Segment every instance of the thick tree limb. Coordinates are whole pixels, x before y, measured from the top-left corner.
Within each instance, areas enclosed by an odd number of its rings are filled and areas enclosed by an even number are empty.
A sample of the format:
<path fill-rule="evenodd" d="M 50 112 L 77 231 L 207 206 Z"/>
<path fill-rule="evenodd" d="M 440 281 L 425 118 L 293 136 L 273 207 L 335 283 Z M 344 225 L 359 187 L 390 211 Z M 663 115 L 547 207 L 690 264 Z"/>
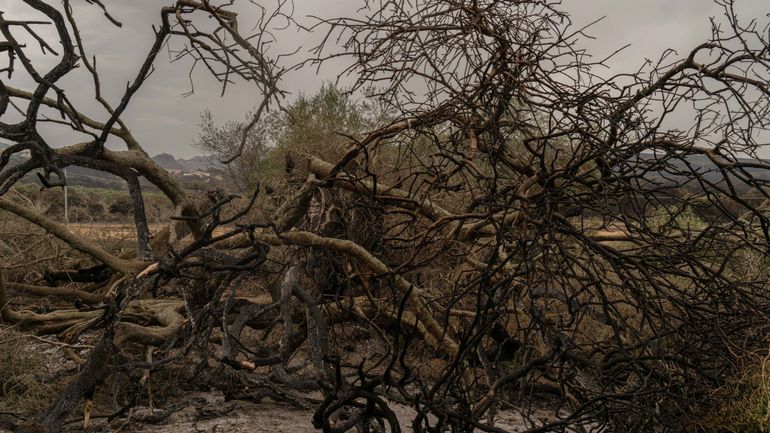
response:
<path fill-rule="evenodd" d="M 9 282 L 5 284 L 8 288 L 32 295 L 39 296 L 52 296 L 61 297 L 78 298 L 89 304 L 96 304 L 103 300 L 103 295 L 96 294 L 73 288 L 63 287 L 51 287 Z"/>
<path fill-rule="evenodd" d="M 5 198 L 0 198 L 0 208 L 15 214 L 27 220 L 44 229 L 73 248 L 89 255 L 113 269 L 124 274 L 135 274 L 147 267 L 149 263 L 139 260 L 127 260 L 121 259 L 107 252 L 100 247 L 69 231 L 66 226 L 50 219 L 30 209 Z"/>

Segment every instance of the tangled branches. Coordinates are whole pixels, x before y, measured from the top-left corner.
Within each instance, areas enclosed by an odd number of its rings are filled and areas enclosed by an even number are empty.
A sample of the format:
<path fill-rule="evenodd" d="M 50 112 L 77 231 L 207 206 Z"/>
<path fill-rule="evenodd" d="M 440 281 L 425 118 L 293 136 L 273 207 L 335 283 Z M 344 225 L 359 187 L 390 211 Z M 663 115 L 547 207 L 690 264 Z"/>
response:
<path fill-rule="evenodd" d="M 136 257 L 116 257 L 12 200 L 0 198 L 0 207 L 40 226 L 112 270 L 112 278 L 88 311 L 68 310 L 38 315 L 4 306 L 3 321 L 40 324 L 70 340 L 91 327 L 104 330 L 78 377 L 54 405 L 29 424 L 52 430 L 82 398 L 88 399 L 110 374 L 124 373 L 141 389 L 143 375 L 177 362 L 194 363 L 194 378 L 224 389 L 230 398 L 259 400 L 267 396 L 304 405 L 317 404 L 313 425 L 328 432 L 389 430 L 396 433 L 405 427 L 390 406 L 396 401 L 417 411 L 410 423 L 414 431 L 506 431 L 497 419 L 498 410 L 520 410 L 532 431 L 660 431 L 683 427 L 706 395 L 732 373 L 739 354 L 766 348 L 769 306 L 765 255 L 770 243 L 766 185 L 770 166 L 759 157 L 770 118 L 770 40 L 758 22 L 741 25 L 730 1 L 723 1 L 724 24 L 714 24 L 711 39 L 678 60 L 669 52 L 650 70 L 606 78 L 592 73 L 602 62 L 593 62 L 575 46 L 584 29 L 574 30 L 556 1 L 367 1 L 364 18 L 330 20 L 327 41 L 342 40 L 343 54 L 324 44 L 316 50 L 317 58 L 351 56 L 350 73 L 358 90 L 375 86 L 374 97 L 387 108 L 389 122 L 351 137 L 338 161 L 323 160 L 332 151 L 290 155 L 286 170 L 292 190 L 266 220 L 256 219 L 252 211 L 259 189 L 248 199 L 214 193 L 201 202 L 149 159 L 119 117 L 150 72 L 158 49 L 170 38 L 181 38 L 189 45 L 181 52 L 203 63 L 227 87 L 231 74 L 255 83 L 264 97 L 230 161 L 239 156 L 266 106 L 283 93 L 277 89 L 284 70 L 268 57 L 264 36 L 270 22 L 285 13 L 264 11 L 255 37 L 242 36 L 235 13 L 212 2 L 179 1 L 163 9 L 154 47 L 115 109 L 100 96 L 97 71 L 86 63 L 109 119 L 99 123 L 76 109 L 56 83 L 80 62 L 75 50 L 76 21 L 65 1 L 68 28 L 60 11 L 38 0 L 24 0 L 56 26 L 63 48 L 59 63 L 45 75 L 34 68 L 10 28 L 19 25 L 34 35 L 31 24 L 0 20 L 9 59 L 18 59 L 37 85 L 31 92 L 0 84 L 0 108 L 24 100 L 23 122 L 0 125 L 0 137 L 15 143 L 0 156 L 0 192 L 5 192 L 25 174 L 37 169 L 46 188 L 66 182 L 62 168 L 77 164 L 123 177 L 131 188 L 138 236 Z M 176 206 L 177 227 L 187 226 L 188 239 L 172 228 L 150 241 L 138 179 L 141 175 L 160 188 Z M 93 137 L 88 143 L 51 147 L 38 132 L 40 106 L 58 110 L 70 127 Z M 209 13 L 215 30 L 203 30 L 190 15 Z M 103 147 L 108 135 L 122 139 L 128 150 L 116 151 Z M 25 163 L 8 167 L 10 156 L 27 149 L 32 155 Z M 150 361 L 136 351 L 136 345 L 158 348 Z M 321 388 L 325 399 L 315 403 L 302 392 Z M 675 130 L 665 125 L 687 116 L 693 119 Z"/>

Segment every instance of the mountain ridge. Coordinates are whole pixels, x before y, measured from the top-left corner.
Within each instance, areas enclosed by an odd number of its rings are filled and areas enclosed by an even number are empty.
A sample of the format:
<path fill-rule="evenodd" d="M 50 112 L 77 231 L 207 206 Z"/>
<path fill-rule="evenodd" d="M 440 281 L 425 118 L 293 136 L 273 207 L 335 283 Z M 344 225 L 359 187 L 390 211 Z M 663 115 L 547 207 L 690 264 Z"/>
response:
<path fill-rule="evenodd" d="M 218 168 L 221 164 L 216 158 L 200 155 L 185 159 L 183 158 L 177 158 L 173 155 L 168 153 L 162 153 L 151 157 L 155 162 L 164 169 L 179 170 L 184 172 L 207 171 L 214 168 Z"/>

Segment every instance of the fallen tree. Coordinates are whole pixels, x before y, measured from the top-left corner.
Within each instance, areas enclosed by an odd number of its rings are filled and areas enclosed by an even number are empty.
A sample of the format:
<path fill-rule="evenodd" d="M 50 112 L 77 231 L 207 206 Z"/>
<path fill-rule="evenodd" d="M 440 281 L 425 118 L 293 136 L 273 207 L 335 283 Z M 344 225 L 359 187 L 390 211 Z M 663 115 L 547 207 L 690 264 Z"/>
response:
<path fill-rule="evenodd" d="M 275 207 L 266 206 L 267 187 L 238 195 L 212 191 L 205 199 L 187 190 L 149 157 L 120 117 L 148 77 L 161 46 L 183 40 L 182 54 L 205 66 L 226 89 L 234 76 L 257 87 L 262 102 L 226 144 L 225 164 L 241 158 L 268 107 L 280 107 L 282 69 L 262 37 L 287 11 L 264 9 L 254 35 L 243 34 L 230 4 L 181 0 L 161 9 L 153 46 L 116 106 L 104 99 L 95 63 L 87 56 L 70 1 L 57 8 L 44 0 L 23 0 L 45 21 L 12 21 L 0 14 L 1 49 L 8 55 L 7 73 L 25 74 L 35 84 L 26 91 L 0 81 L 0 138 L 14 143 L 0 153 L 0 195 L 6 193 L 24 176 L 35 171 L 47 189 L 66 184 L 65 167 L 76 165 L 112 173 L 124 179 L 132 197 L 137 251 L 124 257 L 113 254 L 13 198 L 0 197 L 0 208 L 41 228 L 110 271 L 110 280 L 91 291 L 78 282 L 59 287 L 0 280 L 2 322 L 72 342 L 89 329 L 100 335 L 76 377 L 52 405 L 19 427 L 21 431 L 54 431 L 83 399 L 88 423 L 92 397 L 111 375 L 122 374 L 132 383 L 130 405 L 140 404 L 149 374 L 176 362 L 186 363 L 229 396 L 259 400 L 264 394 L 310 405 L 297 390 L 320 389 L 324 395 L 312 423 L 327 432 L 380 427 L 401 431 L 387 399 L 409 403 L 418 413 L 411 426 L 416 431 L 497 431 L 496 410 L 511 406 L 523 407 L 534 431 L 661 431 L 685 427 L 704 405 L 700 402 L 732 373 L 741 354 L 766 349 L 769 311 L 765 253 L 770 245 L 768 204 L 745 199 L 749 192 L 766 198 L 770 166 L 758 156 L 770 117 L 770 44 L 759 24 L 741 25 L 730 2 L 724 2 L 724 26 L 714 25 L 712 38 L 675 62 L 667 52 L 651 70 L 604 79 L 591 72 L 604 63 L 590 61 L 574 45 L 585 29 L 574 29 L 554 2 L 432 1 L 367 3 L 365 17 L 321 21 L 341 47 L 317 46 L 315 62 L 350 55 L 353 92 L 377 84 L 372 95 L 388 115 L 341 141 L 285 148 L 286 176 Z M 158 187 L 175 207 L 175 223 L 151 237 L 138 178 L 142 177 Z M 89 73 L 106 121 L 86 114 L 71 101 L 62 80 L 80 65 Z M 9 304 L 9 292 L 80 299 L 79 307 L 40 313 Z M 53 112 L 61 117 L 54 122 L 90 137 L 80 144 L 50 143 L 40 131 Z M 58 61 L 46 71 L 32 61 L 20 32 L 24 32 Z M 362 354 L 346 348 L 350 329 L 358 329 L 375 348 Z M 687 105 L 694 120 L 683 129 L 667 129 L 664 124 Z M 34 28 L 52 22 L 59 40 L 56 50 Z M 531 402 L 542 397 L 552 408 L 550 419 L 537 419 Z M 706 220 L 693 215 L 691 209 L 708 203 L 716 216 Z M 105 148 L 110 137 L 123 141 L 125 151 Z M 31 156 L 15 166 L 8 162 L 25 151 Z M 23 120 L 4 120 L 12 108 Z M 352 415 L 335 423 L 344 410 Z"/>

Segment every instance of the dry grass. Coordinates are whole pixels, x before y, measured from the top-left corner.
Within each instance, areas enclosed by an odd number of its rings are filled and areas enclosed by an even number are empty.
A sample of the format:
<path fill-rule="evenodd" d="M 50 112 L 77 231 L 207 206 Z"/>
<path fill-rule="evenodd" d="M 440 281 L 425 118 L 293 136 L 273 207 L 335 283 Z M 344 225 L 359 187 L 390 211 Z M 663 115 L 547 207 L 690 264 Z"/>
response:
<path fill-rule="evenodd" d="M 744 373 L 736 378 L 719 392 L 718 398 L 722 403 L 718 409 L 710 414 L 704 416 L 704 420 L 698 423 L 701 430 L 710 433 L 765 433 L 770 432 L 770 354 L 752 367 L 748 368 Z"/>
<path fill-rule="evenodd" d="M 30 414 L 36 412 L 51 403 L 58 393 L 60 385 L 46 381 L 42 378 L 50 373 L 44 361 L 49 358 L 23 335 L 8 327 L 0 326 L 0 411 L 7 411 L 22 414 Z"/>

